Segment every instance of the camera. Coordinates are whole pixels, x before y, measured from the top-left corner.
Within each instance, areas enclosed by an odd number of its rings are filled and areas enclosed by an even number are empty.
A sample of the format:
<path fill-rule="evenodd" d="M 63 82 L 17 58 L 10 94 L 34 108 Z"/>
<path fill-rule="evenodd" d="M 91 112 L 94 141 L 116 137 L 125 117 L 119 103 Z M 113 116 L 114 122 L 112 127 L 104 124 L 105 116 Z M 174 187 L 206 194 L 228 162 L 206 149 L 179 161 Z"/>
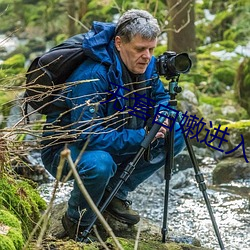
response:
<path fill-rule="evenodd" d="M 157 58 L 156 63 L 157 74 L 164 76 L 168 80 L 178 76 L 182 73 L 187 73 L 190 69 L 192 65 L 192 61 L 187 53 L 184 53 L 176 54 L 176 52 L 171 51 L 165 52 Z"/>

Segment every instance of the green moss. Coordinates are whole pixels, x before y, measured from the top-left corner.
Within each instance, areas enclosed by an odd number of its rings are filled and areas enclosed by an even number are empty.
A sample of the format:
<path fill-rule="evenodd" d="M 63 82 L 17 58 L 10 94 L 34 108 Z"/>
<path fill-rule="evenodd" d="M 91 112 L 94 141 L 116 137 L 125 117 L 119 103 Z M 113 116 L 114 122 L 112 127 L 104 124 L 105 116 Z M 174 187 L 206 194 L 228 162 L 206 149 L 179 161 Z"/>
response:
<path fill-rule="evenodd" d="M 215 107 L 221 108 L 222 104 L 224 103 L 224 99 L 220 96 L 221 97 L 214 97 L 206 95 L 201 95 L 199 98 L 199 103 L 202 104 L 204 103 L 209 104 Z"/>
<path fill-rule="evenodd" d="M 233 129 L 240 130 L 245 128 L 249 128 L 250 126 L 250 121 L 248 120 L 243 121 L 245 120 L 241 121 L 240 121 L 232 123 L 227 124 L 222 126 L 222 130 L 223 129 L 226 127 L 230 128 L 228 129 Z"/>
<path fill-rule="evenodd" d="M 232 86 L 234 82 L 235 74 L 235 70 L 231 69 L 227 67 L 221 67 L 217 69 L 216 69 L 213 74 L 214 79 L 215 79 L 229 86 Z"/>
<path fill-rule="evenodd" d="M 222 40 L 224 41 L 220 41 L 218 44 L 222 47 L 227 51 L 230 52 L 234 51 L 237 45 L 234 40 Z"/>
<path fill-rule="evenodd" d="M 11 227 L 16 228 L 16 229 L 21 230 L 21 225 L 20 221 L 15 217 L 17 216 L 15 216 L 6 210 L 2 209 L 0 209 L 0 221 L 4 224 Z"/>
<path fill-rule="evenodd" d="M 10 227 L 8 230 L 8 232 L 4 237 L 0 237 L 0 249 L 21 249 L 24 243 L 23 237 L 22 234 L 21 224 L 19 220 L 12 214 L 9 211 L 2 209 L 0 211 L 0 224 Z M 3 236 L 4 235 L 0 235 L 1 236 Z"/>
<path fill-rule="evenodd" d="M 11 228 L 7 236 L 11 239 L 16 249 L 21 249 L 24 244 L 24 240 L 22 235 L 22 231 L 20 230 L 21 231 L 16 231 L 16 229 L 12 228 Z"/>
<path fill-rule="evenodd" d="M 12 67 L 19 68 L 23 68 L 25 63 L 25 58 L 23 54 L 18 54 L 14 55 L 3 62 L 2 67 L 3 71 L 4 69 L 8 69 Z"/>
<path fill-rule="evenodd" d="M 0 249 L 7 250 L 16 250 L 15 246 L 12 240 L 6 235 L 1 235 L 0 233 Z"/>
<path fill-rule="evenodd" d="M 25 56 L 22 54 L 16 54 L 6 60 L 1 64 L 0 83 L 1 85 L 16 86 L 20 86 L 25 80 L 25 71 L 26 73 L 25 66 Z"/>
<path fill-rule="evenodd" d="M 171 242 L 163 243 L 160 241 L 149 240 L 147 241 L 140 241 L 139 239 L 138 249 L 141 250 L 153 250 L 151 249 L 158 250 L 192 250 L 205 249 L 201 247 L 197 247 L 193 245 L 179 243 Z M 134 249 L 135 241 L 132 239 L 118 238 L 118 239 L 124 250 L 132 250 Z M 113 240 L 110 238 L 105 242 L 110 243 L 113 245 Z"/>
<path fill-rule="evenodd" d="M 45 201 L 40 197 L 38 193 L 31 185 L 24 181 L 20 180 L 15 180 L 9 177 L 5 176 L 0 179 L 0 206 L 4 207 L 13 213 L 21 222 L 23 232 L 25 239 L 33 229 L 35 224 L 39 220 L 41 213 L 40 215 L 41 210 L 45 210 L 46 205 Z"/>
<path fill-rule="evenodd" d="M 250 120 L 241 120 L 243 121 L 234 122 L 227 124 L 225 124 L 221 126 L 221 130 L 225 130 L 227 126 L 229 134 L 231 135 L 229 137 L 231 143 L 236 146 L 237 144 L 238 146 L 241 141 L 241 135 L 243 136 L 244 140 L 245 147 L 249 147 L 250 145 Z"/>

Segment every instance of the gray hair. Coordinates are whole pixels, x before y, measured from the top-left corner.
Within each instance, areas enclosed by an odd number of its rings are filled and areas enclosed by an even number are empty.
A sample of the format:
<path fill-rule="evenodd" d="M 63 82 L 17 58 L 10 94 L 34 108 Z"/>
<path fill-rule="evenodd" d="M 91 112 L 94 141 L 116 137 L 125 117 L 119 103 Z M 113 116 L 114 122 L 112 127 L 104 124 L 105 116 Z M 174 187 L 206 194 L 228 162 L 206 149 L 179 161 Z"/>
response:
<path fill-rule="evenodd" d="M 160 29 L 157 20 L 148 12 L 144 10 L 137 10 L 131 9 L 133 10 L 129 10 L 122 15 L 119 19 L 116 28 L 116 36 L 120 36 L 126 43 L 130 42 L 134 36 L 138 34 L 139 35 L 143 38 L 149 40 L 151 40 L 156 39 L 160 32 Z"/>

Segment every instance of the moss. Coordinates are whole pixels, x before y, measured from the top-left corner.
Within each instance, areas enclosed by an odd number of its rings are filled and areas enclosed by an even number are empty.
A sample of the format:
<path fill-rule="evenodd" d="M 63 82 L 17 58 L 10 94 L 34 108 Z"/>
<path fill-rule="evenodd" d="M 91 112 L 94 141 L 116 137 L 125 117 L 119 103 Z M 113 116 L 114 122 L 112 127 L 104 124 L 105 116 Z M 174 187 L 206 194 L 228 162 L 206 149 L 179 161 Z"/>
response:
<path fill-rule="evenodd" d="M 8 229 L 8 233 L 5 235 L 0 235 L 0 249 L 21 249 L 24 243 L 23 237 L 22 234 L 21 224 L 19 220 L 12 214 L 9 211 L 1 209 L 0 212 L 0 223 L 11 228 Z"/>
<path fill-rule="evenodd" d="M 6 225 L 17 229 L 17 230 L 21 230 L 21 225 L 20 221 L 15 217 L 17 216 L 15 216 L 6 210 L 2 209 L 0 209 L 0 221 Z"/>
<path fill-rule="evenodd" d="M 11 239 L 16 249 L 21 249 L 24 244 L 24 240 L 22 235 L 22 231 L 20 230 L 21 231 L 16 231 L 16 229 L 12 228 L 11 228 L 7 236 Z"/>
<path fill-rule="evenodd" d="M 235 71 L 234 70 L 227 67 L 223 67 L 219 68 L 215 70 L 213 75 L 214 79 L 216 79 L 221 82 L 229 86 L 232 86 L 234 82 L 235 75 Z"/>
<path fill-rule="evenodd" d="M 242 120 L 244 121 L 240 121 L 232 123 L 227 124 L 221 127 L 223 128 L 228 127 L 230 129 L 232 129 L 241 130 L 245 128 L 249 128 L 250 126 L 250 120 L 244 120 L 246 121 Z"/>
<path fill-rule="evenodd" d="M 6 235 L 1 235 L 0 233 L 0 249 L 7 250 L 16 250 L 15 246 L 12 240 Z"/>
<path fill-rule="evenodd" d="M 221 107 L 223 105 L 224 101 L 224 100 L 221 96 L 219 97 L 213 97 L 206 95 L 201 95 L 199 98 L 199 102 L 200 104 L 204 103 L 209 104 L 215 107 Z"/>
<path fill-rule="evenodd" d="M 5 177 L 0 179 L 0 204 L 13 213 L 22 223 L 22 227 L 23 233 L 25 238 L 27 238 L 29 234 L 33 229 L 35 224 L 40 218 L 40 211 L 45 209 L 46 205 L 45 201 L 40 197 L 38 193 L 31 185 L 26 182 L 22 180 L 15 180 L 8 176 L 3 176 Z"/>
<path fill-rule="evenodd" d="M 25 71 L 26 73 L 25 66 L 25 56 L 22 54 L 16 54 L 6 60 L 1 64 L 0 83 L 1 85 L 5 85 L 6 84 L 9 86 L 18 86 L 22 84 L 24 82 L 25 78 Z"/>
<path fill-rule="evenodd" d="M 4 69 L 8 69 L 12 67 L 19 68 L 23 68 L 25 63 L 25 58 L 23 54 L 18 54 L 14 55 L 3 62 L 2 67 L 3 71 Z"/>
<path fill-rule="evenodd" d="M 227 130 L 230 135 L 225 138 L 228 139 L 230 144 L 233 145 L 233 149 L 234 148 L 238 145 L 239 145 L 242 140 L 241 137 L 242 134 L 244 141 L 245 148 L 250 146 L 250 120 L 242 120 L 242 121 L 227 123 L 229 124 L 223 124 L 220 129 L 224 132 L 227 126 L 228 130 Z M 239 149 L 242 150 L 242 148 Z"/>
<path fill-rule="evenodd" d="M 222 40 L 224 41 L 220 41 L 218 44 L 222 47 L 227 51 L 230 52 L 234 51 L 238 44 L 234 42 L 236 41 L 232 40 Z"/>
<path fill-rule="evenodd" d="M 171 242 L 163 243 L 160 241 L 148 240 L 140 241 L 139 239 L 138 249 L 141 250 L 153 250 L 151 249 L 158 250 L 196 250 L 203 249 L 203 250 L 206 248 L 198 247 L 192 245 L 180 243 Z M 134 249 L 135 241 L 132 239 L 118 238 L 118 239 L 124 250 L 132 250 Z M 113 241 L 110 237 L 106 242 L 112 244 L 113 246 Z"/>

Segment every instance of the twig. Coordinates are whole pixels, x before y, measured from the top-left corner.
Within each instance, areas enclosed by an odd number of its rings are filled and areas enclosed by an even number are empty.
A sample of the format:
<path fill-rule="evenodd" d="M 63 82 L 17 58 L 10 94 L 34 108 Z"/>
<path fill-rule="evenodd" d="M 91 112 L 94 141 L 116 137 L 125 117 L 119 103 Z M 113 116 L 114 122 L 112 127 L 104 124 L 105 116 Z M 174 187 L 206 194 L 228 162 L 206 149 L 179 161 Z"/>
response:
<path fill-rule="evenodd" d="M 137 250 L 138 248 L 139 242 L 139 238 L 141 230 L 141 223 L 142 225 L 141 219 L 139 222 L 138 229 L 135 241 L 134 250 Z"/>
<path fill-rule="evenodd" d="M 61 158 L 67 159 L 69 165 L 73 173 L 74 178 L 77 183 L 80 190 L 84 196 L 90 207 L 95 213 L 107 232 L 113 239 L 115 244 L 118 248 L 120 250 L 124 250 L 122 246 L 120 244 L 113 232 L 111 228 L 106 221 L 96 206 L 85 187 L 76 169 L 73 161 L 71 157 L 71 154 L 69 149 L 64 149 L 61 153 Z"/>
<path fill-rule="evenodd" d="M 95 225 L 93 227 L 94 232 L 102 246 L 105 248 L 103 249 L 109 250 L 108 246 L 107 246 L 100 236 L 97 229 Z"/>
<path fill-rule="evenodd" d="M 85 31 L 89 31 L 89 28 L 87 27 L 81 22 L 75 18 L 68 14 L 68 17 L 73 20 L 77 23 L 81 25 L 79 26 L 81 26 L 85 29 L 87 30 Z"/>

